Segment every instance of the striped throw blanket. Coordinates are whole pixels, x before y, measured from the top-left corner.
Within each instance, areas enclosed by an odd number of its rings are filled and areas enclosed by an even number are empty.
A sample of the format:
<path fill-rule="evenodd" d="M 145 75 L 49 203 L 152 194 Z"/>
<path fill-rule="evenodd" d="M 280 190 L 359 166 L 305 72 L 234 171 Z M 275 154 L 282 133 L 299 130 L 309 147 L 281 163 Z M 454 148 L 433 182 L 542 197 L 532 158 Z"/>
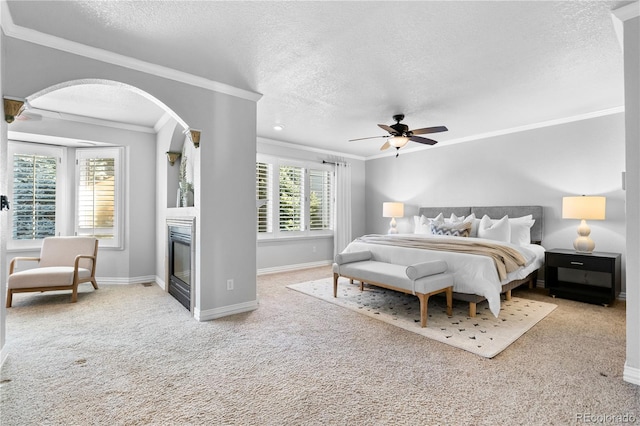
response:
<path fill-rule="evenodd" d="M 512 272 L 525 265 L 526 261 L 523 255 L 517 250 L 511 247 L 504 245 L 491 243 L 484 241 L 479 241 L 472 238 L 459 238 L 454 239 L 444 238 L 423 238 L 407 236 L 365 235 L 355 240 L 364 243 L 390 245 L 403 247 L 465 253 L 481 255 L 490 257 L 494 261 L 500 280 L 504 280 L 508 273 Z"/>

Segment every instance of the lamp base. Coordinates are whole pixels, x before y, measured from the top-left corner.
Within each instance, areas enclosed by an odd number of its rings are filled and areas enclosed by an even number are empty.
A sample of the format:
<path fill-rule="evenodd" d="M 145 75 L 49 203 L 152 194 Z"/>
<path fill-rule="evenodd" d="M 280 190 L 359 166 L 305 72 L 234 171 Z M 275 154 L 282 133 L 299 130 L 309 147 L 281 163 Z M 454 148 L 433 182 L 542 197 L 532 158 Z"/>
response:
<path fill-rule="evenodd" d="M 590 233 L 590 228 L 587 224 L 585 220 L 582 219 L 577 231 L 579 236 L 574 241 L 574 247 L 576 252 L 583 253 L 592 253 L 595 247 L 594 241 L 589 237 Z"/>
<path fill-rule="evenodd" d="M 398 232 L 398 231 L 396 227 L 396 222 L 395 218 L 392 217 L 391 221 L 390 222 L 390 227 L 388 231 L 388 234 L 397 234 Z"/>

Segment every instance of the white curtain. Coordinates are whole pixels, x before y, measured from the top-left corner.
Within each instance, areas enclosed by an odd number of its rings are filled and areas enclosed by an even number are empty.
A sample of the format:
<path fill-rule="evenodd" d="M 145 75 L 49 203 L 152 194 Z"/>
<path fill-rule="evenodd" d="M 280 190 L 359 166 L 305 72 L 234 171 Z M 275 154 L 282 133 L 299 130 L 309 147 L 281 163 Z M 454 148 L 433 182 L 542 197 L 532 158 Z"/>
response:
<path fill-rule="evenodd" d="M 335 166 L 335 186 L 336 196 L 334 206 L 334 218 L 335 222 L 334 231 L 334 256 L 342 251 L 352 241 L 351 202 L 351 168 L 350 164 L 342 162 L 337 162 Z"/>

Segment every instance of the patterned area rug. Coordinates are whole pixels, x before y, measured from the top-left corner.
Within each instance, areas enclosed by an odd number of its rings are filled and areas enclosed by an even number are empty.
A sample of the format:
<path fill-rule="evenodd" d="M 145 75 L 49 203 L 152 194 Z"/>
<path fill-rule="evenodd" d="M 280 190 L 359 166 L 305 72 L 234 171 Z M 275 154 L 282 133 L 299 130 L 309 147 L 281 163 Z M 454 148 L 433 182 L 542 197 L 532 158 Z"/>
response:
<path fill-rule="evenodd" d="M 555 309 L 558 305 L 513 297 L 511 301 L 502 301 L 499 317 L 495 318 L 490 311 L 486 301 L 477 305 L 477 315 L 474 319 L 468 316 L 468 303 L 454 300 L 452 318 L 446 315 L 445 297 L 433 296 L 429 298 L 427 328 L 420 328 L 419 300 L 416 296 L 367 285 L 360 291 L 358 283 L 350 284 L 348 279 L 340 278 L 338 285 L 338 297 L 334 298 L 332 293 L 332 277 L 327 279 L 305 282 L 286 286 L 289 288 L 320 299 L 349 309 L 407 330 L 487 358 L 493 358 Z"/>

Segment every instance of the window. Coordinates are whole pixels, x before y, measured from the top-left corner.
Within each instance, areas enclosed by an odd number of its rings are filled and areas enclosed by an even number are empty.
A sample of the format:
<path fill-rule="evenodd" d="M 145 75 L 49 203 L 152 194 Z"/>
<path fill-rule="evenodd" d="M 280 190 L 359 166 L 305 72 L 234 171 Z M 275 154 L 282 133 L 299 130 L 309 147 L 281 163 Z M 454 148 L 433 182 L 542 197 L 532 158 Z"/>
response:
<path fill-rule="evenodd" d="M 76 149 L 76 214 L 75 229 L 76 235 L 87 236 L 94 236 L 101 240 L 100 245 L 106 247 L 121 247 L 122 243 L 122 200 L 121 180 L 120 172 L 122 157 L 122 148 L 102 148 L 98 149 Z"/>
<path fill-rule="evenodd" d="M 35 242 L 49 236 L 59 235 L 65 230 L 60 217 L 56 215 L 61 213 L 64 199 L 63 171 L 63 149 L 59 147 L 10 141 L 8 148 L 8 152 L 10 160 L 9 169 L 9 178 L 11 185 L 9 197 L 12 201 L 11 205 L 10 226 L 12 237 L 8 244 L 8 248 L 32 248 L 40 245 Z"/>
<path fill-rule="evenodd" d="M 258 208 L 258 219 L 257 228 L 259 238 L 318 235 L 323 234 L 332 235 L 333 225 L 332 209 L 333 197 L 333 172 L 330 166 L 324 166 L 320 164 L 307 164 L 290 160 L 278 159 L 260 155 L 256 167 L 256 192 Z"/>
<path fill-rule="evenodd" d="M 272 208 L 272 203 L 270 194 L 272 190 L 271 185 L 271 164 L 260 162 L 256 162 L 256 196 L 258 212 L 258 220 L 257 229 L 258 233 L 272 233 L 272 216 L 271 212 Z"/>

